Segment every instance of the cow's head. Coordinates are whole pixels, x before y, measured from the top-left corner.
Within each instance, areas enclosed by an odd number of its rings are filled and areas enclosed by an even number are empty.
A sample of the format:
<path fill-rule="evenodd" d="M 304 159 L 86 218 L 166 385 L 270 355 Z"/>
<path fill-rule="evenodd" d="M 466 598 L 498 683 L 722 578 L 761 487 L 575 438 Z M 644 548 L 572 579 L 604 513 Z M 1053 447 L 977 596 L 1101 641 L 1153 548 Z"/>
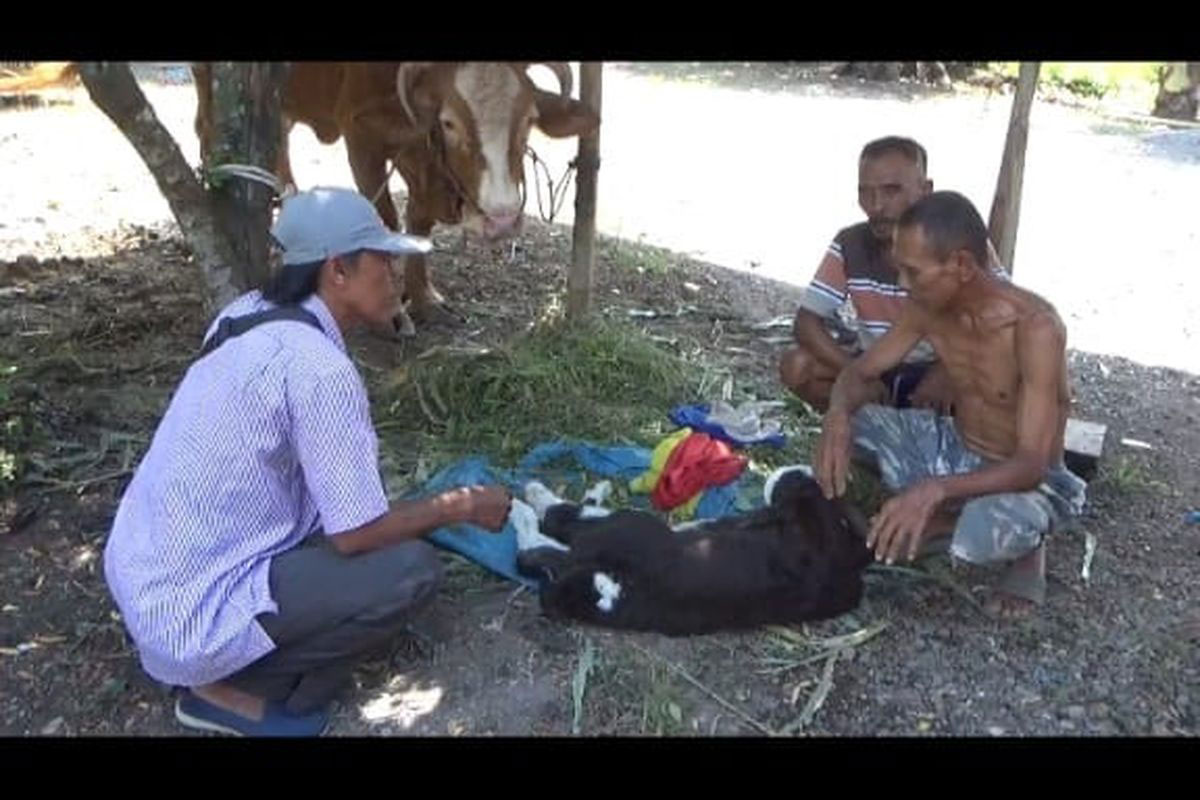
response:
<path fill-rule="evenodd" d="M 562 138 L 592 132 L 599 124 L 598 115 L 571 97 L 572 82 L 570 69 L 564 62 L 548 62 L 560 82 L 559 95 L 538 89 L 526 73 L 530 63 L 405 63 L 397 71 L 397 91 L 402 106 L 418 128 L 427 131 L 447 183 L 461 197 L 464 228 L 491 239 L 513 234 L 519 229 L 522 211 L 524 174 L 523 164 L 529 133 L 534 124 L 549 137 Z"/>

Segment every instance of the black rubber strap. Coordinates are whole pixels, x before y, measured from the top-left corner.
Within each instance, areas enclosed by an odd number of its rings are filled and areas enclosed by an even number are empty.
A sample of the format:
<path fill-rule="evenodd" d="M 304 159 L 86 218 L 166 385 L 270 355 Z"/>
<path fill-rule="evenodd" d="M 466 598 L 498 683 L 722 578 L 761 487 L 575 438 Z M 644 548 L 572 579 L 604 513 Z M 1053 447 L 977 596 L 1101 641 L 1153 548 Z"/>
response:
<path fill-rule="evenodd" d="M 221 319 L 216 330 L 202 348 L 198 358 L 202 358 L 223 344 L 227 340 L 241 335 L 261 324 L 274 321 L 285 320 L 304 322 L 323 332 L 323 329 L 316 317 L 310 312 L 298 306 L 282 306 L 237 317 L 225 317 Z"/>

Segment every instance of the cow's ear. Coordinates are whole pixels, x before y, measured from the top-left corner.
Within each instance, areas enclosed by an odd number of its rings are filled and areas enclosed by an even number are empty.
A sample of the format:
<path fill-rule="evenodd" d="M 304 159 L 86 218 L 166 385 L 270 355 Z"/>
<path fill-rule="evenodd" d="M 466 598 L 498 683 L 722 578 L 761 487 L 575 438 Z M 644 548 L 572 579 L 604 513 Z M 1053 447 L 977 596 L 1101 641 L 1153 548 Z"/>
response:
<path fill-rule="evenodd" d="M 535 102 L 538 110 L 537 127 L 546 135 L 553 138 L 564 138 L 588 134 L 597 129 L 600 124 L 600 118 L 598 114 L 577 100 L 541 90 L 535 88 Z"/>
<path fill-rule="evenodd" d="M 411 94 L 412 110 L 417 115 L 419 127 L 424 127 L 434 123 L 440 108 L 437 89 L 432 75 L 426 73 L 413 85 Z"/>
<path fill-rule="evenodd" d="M 416 120 L 409 120 L 421 128 L 431 123 L 438 110 L 436 83 L 437 77 L 434 64 L 430 62 L 410 62 L 402 65 L 397 72 L 396 82 L 398 99 L 402 98 L 401 103 L 403 112 L 407 118 L 410 111 Z M 407 103 L 407 108 L 402 107 Z"/>

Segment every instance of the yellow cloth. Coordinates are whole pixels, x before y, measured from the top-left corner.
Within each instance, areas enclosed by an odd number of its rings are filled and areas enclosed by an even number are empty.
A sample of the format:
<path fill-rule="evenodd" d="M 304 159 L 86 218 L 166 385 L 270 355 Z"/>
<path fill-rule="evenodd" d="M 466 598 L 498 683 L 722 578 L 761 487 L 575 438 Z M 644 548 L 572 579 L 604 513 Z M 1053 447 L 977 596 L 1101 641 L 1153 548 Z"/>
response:
<path fill-rule="evenodd" d="M 629 485 L 630 491 L 636 493 L 647 493 L 652 492 L 657 483 L 666 463 L 675 447 L 693 433 L 692 428 L 685 427 L 667 437 L 658 443 L 652 453 L 651 464 L 648 470 L 632 480 Z"/>
<path fill-rule="evenodd" d="M 686 502 L 682 505 L 677 507 L 673 512 L 673 516 L 680 521 L 686 521 L 694 518 L 696 509 L 704 491 L 699 491 Z"/>
<path fill-rule="evenodd" d="M 630 481 L 629 488 L 632 493 L 649 493 L 653 491 L 670 456 L 674 449 L 694 432 L 691 428 L 685 427 L 658 442 L 652 453 L 651 465 L 647 471 Z M 691 519 L 703 493 L 699 492 L 676 509 L 672 515 L 682 520 Z"/>

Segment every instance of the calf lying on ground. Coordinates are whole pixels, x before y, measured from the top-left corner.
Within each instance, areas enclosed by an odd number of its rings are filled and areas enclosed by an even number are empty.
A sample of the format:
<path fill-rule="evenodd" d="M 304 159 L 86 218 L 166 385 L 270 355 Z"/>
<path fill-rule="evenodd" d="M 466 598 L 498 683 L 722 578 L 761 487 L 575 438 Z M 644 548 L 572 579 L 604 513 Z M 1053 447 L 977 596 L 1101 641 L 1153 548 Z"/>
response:
<path fill-rule="evenodd" d="M 518 570 L 541 582 L 542 610 L 552 617 L 568 618 L 605 627 L 687 635 L 825 619 L 847 612 L 859 604 L 863 589 L 862 574 L 872 557 L 865 545 L 865 521 L 850 505 L 825 499 L 816 483 L 801 469 L 784 472 L 768 489 L 769 506 L 753 512 L 691 526 L 690 530 L 673 530 L 654 514 L 629 510 L 609 513 L 594 506 L 565 503 L 536 482 L 527 487 L 526 496 L 533 508 L 515 501 L 513 518 L 519 533 Z"/>

